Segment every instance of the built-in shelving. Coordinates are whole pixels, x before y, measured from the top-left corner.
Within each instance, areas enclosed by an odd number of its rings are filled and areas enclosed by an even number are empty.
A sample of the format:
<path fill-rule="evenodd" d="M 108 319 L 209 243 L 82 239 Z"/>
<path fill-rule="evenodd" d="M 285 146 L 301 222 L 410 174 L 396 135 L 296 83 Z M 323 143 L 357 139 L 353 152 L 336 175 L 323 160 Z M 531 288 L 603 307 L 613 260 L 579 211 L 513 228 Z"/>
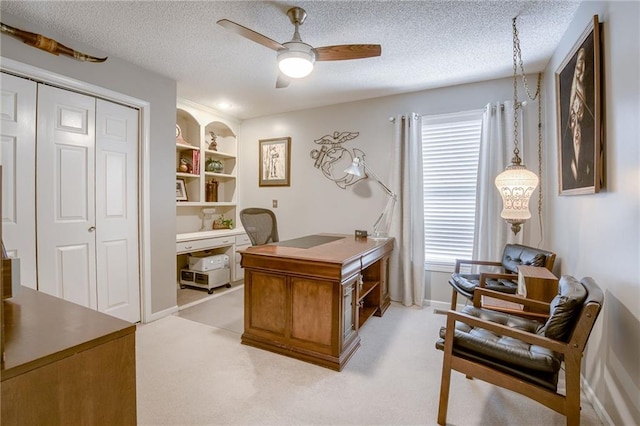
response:
<path fill-rule="evenodd" d="M 180 127 L 182 140 L 176 139 L 175 177 L 184 181 L 188 199 L 184 201 L 176 201 L 177 211 L 177 229 L 179 233 L 200 231 L 203 208 L 215 208 L 217 215 L 223 215 L 228 219 L 234 219 L 234 226 L 238 226 L 238 213 L 236 208 L 238 199 L 237 166 L 237 133 L 235 120 L 223 116 L 212 109 L 180 98 L 177 105 L 176 124 Z M 207 200 L 207 183 L 213 181 L 217 182 L 217 201 Z M 222 164 L 221 170 L 207 171 L 207 162 L 218 161 Z M 180 171 L 181 158 L 192 164 L 189 172 Z M 212 133 L 215 134 L 215 148 L 212 143 Z"/>

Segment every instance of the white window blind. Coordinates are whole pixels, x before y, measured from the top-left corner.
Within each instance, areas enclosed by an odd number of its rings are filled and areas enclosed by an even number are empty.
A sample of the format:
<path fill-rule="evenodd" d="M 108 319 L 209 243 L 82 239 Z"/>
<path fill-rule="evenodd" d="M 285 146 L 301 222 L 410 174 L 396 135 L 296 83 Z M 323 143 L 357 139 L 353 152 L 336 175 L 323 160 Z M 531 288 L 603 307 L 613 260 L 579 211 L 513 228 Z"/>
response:
<path fill-rule="evenodd" d="M 482 118 L 483 110 L 423 117 L 422 135 L 424 203 L 425 257 L 426 267 L 431 270 L 449 270 L 457 258 L 470 259 L 472 254 L 475 218 L 476 186 Z"/>

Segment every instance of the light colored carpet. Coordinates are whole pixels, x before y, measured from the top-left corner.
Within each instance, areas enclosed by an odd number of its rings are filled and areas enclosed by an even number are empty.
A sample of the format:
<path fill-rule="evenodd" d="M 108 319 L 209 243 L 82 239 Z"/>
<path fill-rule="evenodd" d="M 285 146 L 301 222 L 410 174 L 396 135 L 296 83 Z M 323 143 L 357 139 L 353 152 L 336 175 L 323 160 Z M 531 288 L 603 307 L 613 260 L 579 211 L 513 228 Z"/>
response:
<path fill-rule="evenodd" d="M 235 332 L 241 334 L 244 330 L 243 312 L 244 294 L 244 285 L 226 290 L 225 292 L 207 300 L 179 311 L 177 315 L 184 318 L 211 326 Z"/>
<path fill-rule="evenodd" d="M 241 344 L 239 332 L 211 326 L 178 316 L 169 316 L 151 323 L 139 326 L 137 333 L 137 374 L 138 424 L 143 425 L 435 425 L 443 354 L 434 348 L 439 328 L 444 324 L 444 316 L 434 314 L 431 308 L 409 308 L 393 303 L 383 318 L 373 317 L 360 331 L 362 345 L 341 373 Z M 467 380 L 461 373 L 453 372 L 448 422 L 455 425 L 565 425 L 564 417 L 524 397 L 477 380 Z M 215 300 L 221 302 L 228 298 L 230 302 L 223 316 L 229 324 L 242 319 L 243 311 L 234 299 L 243 291 L 236 291 Z M 583 397 L 581 419 L 583 425 L 601 425 L 590 404 Z M 219 308 L 225 304 L 211 303 Z"/>
<path fill-rule="evenodd" d="M 177 303 L 180 309 L 184 309 L 202 302 L 216 298 L 220 296 L 226 292 L 231 291 L 239 287 L 243 287 L 243 281 L 239 281 L 234 283 L 231 283 L 232 287 L 228 289 L 223 286 L 214 289 L 214 293 L 210 295 L 206 290 L 188 287 L 181 289 L 178 285 L 177 290 Z"/>

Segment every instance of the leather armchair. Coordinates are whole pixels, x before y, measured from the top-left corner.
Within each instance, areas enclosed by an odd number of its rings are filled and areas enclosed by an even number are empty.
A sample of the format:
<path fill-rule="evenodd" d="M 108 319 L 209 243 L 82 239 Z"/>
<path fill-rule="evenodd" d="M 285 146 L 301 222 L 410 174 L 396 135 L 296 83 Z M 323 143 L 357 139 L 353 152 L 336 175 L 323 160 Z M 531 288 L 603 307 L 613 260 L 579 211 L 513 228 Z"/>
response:
<path fill-rule="evenodd" d="M 486 288 L 502 293 L 515 294 L 517 290 L 518 265 L 527 265 L 545 267 L 551 271 L 555 261 L 555 253 L 545 250 L 518 244 L 507 244 L 503 252 L 501 261 L 469 260 L 457 259 L 455 269 L 448 283 L 453 287 L 451 305 L 452 310 L 456 309 L 458 292 L 469 299 L 474 298 L 474 292 L 477 287 Z M 461 273 L 461 268 L 465 265 L 488 267 L 493 267 L 500 271 L 496 273 Z"/>
<path fill-rule="evenodd" d="M 604 294 L 594 280 L 588 277 L 579 281 L 570 276 L 563 276 L 559 283 L 559 294 L 549 303 L 537 301 L 481 288 L 475 290 L 474 305 L 465 306 L 461 312 L 451 310 L 447 312 L 446 326 L 440 332 L 440 338 L 436 343 L 436 348 L 444 351 L 438 419 L 438 424 L 442 425 L 446 423 L 449 396 L 451 370 L 459 371 L 469 378 L 476 378 L 526 396 L 566 416 L 568 426 L 580 423 L 580 376 L 581 360 L 587 341 L 604 301 Z M 537 308 L 546 307 L 550 317 L 544 323 L 479 307 L 482 295 L 489 296 Z M 565 392 L 560 394 L 557 386 L 562 363 L 565 367 Z"/>

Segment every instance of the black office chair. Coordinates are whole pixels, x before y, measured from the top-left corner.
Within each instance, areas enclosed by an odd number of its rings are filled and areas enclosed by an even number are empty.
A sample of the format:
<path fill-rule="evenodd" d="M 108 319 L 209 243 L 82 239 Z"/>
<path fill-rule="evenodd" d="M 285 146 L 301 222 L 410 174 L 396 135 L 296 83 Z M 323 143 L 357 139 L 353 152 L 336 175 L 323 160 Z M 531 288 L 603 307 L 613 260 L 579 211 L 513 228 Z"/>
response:
<path fill-rule="evenodd" d="M 240 220 L 251 241 L 253 246 L 266 244 L 279 241 L 277 226 L 277 222 L 275 214 L 270 210 L 262 208 L 245 208 L 240 213 Z"/>

